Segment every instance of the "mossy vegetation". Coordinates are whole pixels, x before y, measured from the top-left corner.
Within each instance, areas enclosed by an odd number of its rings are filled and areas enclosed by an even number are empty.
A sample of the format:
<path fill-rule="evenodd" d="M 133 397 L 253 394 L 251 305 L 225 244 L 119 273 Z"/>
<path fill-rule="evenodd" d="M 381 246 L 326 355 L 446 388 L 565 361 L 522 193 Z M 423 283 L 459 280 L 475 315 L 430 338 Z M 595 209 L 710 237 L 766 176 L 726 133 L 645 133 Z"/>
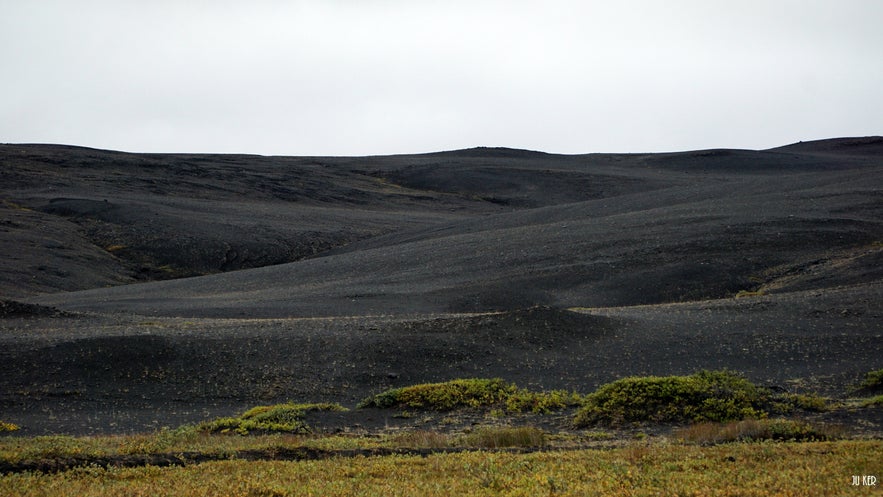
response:
<path fill-rule="evenodd" d="M 19 426 L 13 423 L 3 422 L 5 421 L 0 421 L 0 433 L 9 432 L 11 432 L 19 430 L 20 428 Z"/>
<path fill-rule="evenodd" d="M 510 412 L 523 412 L 546 413 L 581 404 L 582 398 L 578 394 L 559 390 L 548 392 L 534 392 L 496 378 L 497 379 L 457 379 L 446 382 L 421 384 L 388 390 L 365 399 L 359 403 L 358 408 L 393 408 L 447 411 L 459 408 L 475 408 L 484 407 L 499 410 L 504 409 Z"/>
<path fill-rule="evenodd" d="M 287 403 L 255 407 L 236 417 L 221 418 L 198 425 L 196 429 L 211 433 L 231 433 L 246 435 L 253 432 L 264 433 L 278 432 L 293 433 L 310 433 L 311 429 L 304 420 L 306 413 L 313 411 L 345 411 L 346 409 L 338 404 L 322 403 L 300 404 Z"/>
<path fill-rule="evenodd" d="M 726 371 L 703 371 L 687 376 L 654 376 L 625 378 L 603 386 L 586 397 L 585 405 L 575 416 L 574 423 L 578 428 L 599 424 L 614 425 L 633 422 L 669 422 L 724 421 L 763 417 L 765 413 L 761 406 L 768 400 L 766 392 L 739 375 Z"/>

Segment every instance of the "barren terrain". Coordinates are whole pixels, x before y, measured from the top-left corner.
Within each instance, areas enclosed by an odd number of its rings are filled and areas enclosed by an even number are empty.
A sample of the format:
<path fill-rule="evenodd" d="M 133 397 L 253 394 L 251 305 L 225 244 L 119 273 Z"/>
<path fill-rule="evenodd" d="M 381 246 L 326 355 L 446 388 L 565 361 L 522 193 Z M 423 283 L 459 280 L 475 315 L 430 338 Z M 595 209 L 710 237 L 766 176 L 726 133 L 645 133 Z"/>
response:
<path fill-rule="evenodd" d="M 351 407 L 363 397 L 391 387 L 463 377 L 500 377 L 528 388 L 586 391 L 628 375 L 663 375 L 728 368 L 775 389 L 845 397 L 865 372 L 883 368 L 883 137 L 865 137 L 801 143 L 764 151 L 710 150 L 675 153 L 559 155 L 507 149 L 484 148 L 419 155 L 359 158 L 133 154 L 56 145 L 0 145 L 0 420 L 20 425 L 22 434 L 140 432 L 234 414 L 257 403 L 331 401 Z M 350 427 L 410 422 L 372 411 L 355 411 L 324 422 Z M 846 420 L 873 434 L 882 432 L 880 408 L 861 410 Z"/>

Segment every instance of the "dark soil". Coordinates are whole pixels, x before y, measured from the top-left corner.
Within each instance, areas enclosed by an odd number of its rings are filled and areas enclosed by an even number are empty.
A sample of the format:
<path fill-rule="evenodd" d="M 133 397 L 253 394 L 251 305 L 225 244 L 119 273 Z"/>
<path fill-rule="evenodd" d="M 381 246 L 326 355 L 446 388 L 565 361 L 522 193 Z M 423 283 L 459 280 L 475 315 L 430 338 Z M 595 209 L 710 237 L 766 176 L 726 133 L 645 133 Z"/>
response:
<path fill-rule="evenodd" d="M 411 156 L 338 158 L 133 154 L 51 145 L 0 145 L 0 251 L 0 367 L 0 420 L 22 425 L 21 434 L 138 432 L 236 414 L 259 403 L 332 401 L 351 407 L 364 397 L 391 387 L 463 377 L 500 377 L 526 388 L 588 391 L 628 375 L 688 374 L 700 369 L 731 368 L 763 386 L 846 397 L 867 371 L 883 368 L 883 264 L 883 158 L 877 137 L 802 143 L 768 151 L 715 150 L 666 154 L 602 154 L 563 156 L 506 149 L 478 149 Z M 329 430 L 417 423 L 380 412 L 356 411 L 318 423 Z M 882 431 L 872 411 L 856 411 L 866 432 Z"/>

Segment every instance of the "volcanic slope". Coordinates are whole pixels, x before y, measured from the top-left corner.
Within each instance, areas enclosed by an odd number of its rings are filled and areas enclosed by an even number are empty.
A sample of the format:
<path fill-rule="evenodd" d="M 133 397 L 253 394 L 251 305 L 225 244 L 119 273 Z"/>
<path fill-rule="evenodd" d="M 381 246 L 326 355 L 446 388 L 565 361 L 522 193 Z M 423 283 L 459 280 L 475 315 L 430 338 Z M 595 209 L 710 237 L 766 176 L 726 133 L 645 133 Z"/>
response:
<path fill-rule="evenodd" d="M 826 262 L 835 266 L 809 286 L 826 287 L 879 281 L 883 174 L 880 155 L 820 154 L 810 145 L 806 154 L 796 145 L 782 151 L 715 150 L 673 154 L 560 156 L 492 149 L 393 158 L 396 168 L 382 158 L 367 159 L 358 165 L 358 176 L 377 178 L 383 183 L 433 195 L 476 200 L 487 212 L 477 207 L 455 219 L 443 217 L 338 246 L 297 262 L 201 277 L 48 295 L 35 301 L 71 310 L 122 311 L 148 315 L 206 317 L 300 317 L 502 311 L 539 305 L 600 307 L 664 303 L 722 298 L 745 292 L 788 288 L 777 281 Z"/>
<path fill-rule="evenodd" d="M 332 401 L 353 407 L 360 398 L 390 387 L 462 377 L 500 377 L 531 388 L 587 391 L 627 375 L 690 373 L 702 368 L 735 370 L 764 385 L 841 396 L 868 371 L 881 368 L 883 318 L 883 138 L 871 137 L 800 143 L 766 151 L 715 150 L 662 154 L 598 154 L 571 156 L 488 148 L 409 156 L 334 158 L 129 154 L 50 145 L 0 145 L 3 200 L 0 295 L 20 301 L 0 304 L 0 412 L 3 420 L 23 426 L 23 433 L 99 433 L 140 431 L 238 413 L 256 403 Z M 354 424 L 383 426 L 390 419 L 356 412 Z M 883 433 L 883 415 L 850 422 Z"/>

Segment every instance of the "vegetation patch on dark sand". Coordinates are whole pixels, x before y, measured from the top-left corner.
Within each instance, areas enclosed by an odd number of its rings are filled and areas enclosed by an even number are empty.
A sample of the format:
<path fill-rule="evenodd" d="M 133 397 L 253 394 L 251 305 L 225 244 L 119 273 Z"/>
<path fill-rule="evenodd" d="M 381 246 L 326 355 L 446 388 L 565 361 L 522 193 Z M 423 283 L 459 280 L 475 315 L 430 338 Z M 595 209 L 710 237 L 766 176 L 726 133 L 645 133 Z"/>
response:
<path fill-rule="evenodd" d="M 299 433 L 310 433 L 311 429 L 306 423 L 304 418 L 307 413 L 313 411 L 345 411 L 346 409 L 338 404 L 324 403 L 314 403 L 304 404 L 287 403 L 274 405 L 258 406 L 250 409 L 239 416 L 222 418 L 200 424 L 197 429 L 211 433 L 231 433 L 246 435 L 253 432 L 264 433 L 276 432 Z"/>
<path fill-rule="evenodd" d="M 616 425 L 628 423 L 647 423 L 720 422 L 747 419 L 763 418 L 773 413 L 789 413 L 795 410 L 820 411 L 826 408 L 824 399 L 810 395 L 786 394 L 774 394 L 768 390 L 757 386 L 742 376 L 730 371 L 702 371 L 686 376 L 664 376 L 629 377 L 604 385 L 595 392 L 585 397 L 585 404 L 574 417 L 574 426 L 583 427 L 599 424 Z"/>
<path fill-rule="evenodd" d="M 21 428 L 19 426 L 13 423 L 9 423 L 1 421 L 0 422 L 0 433 L 17 431 Z"/>
<path fill-rule="evenodd" d="M 605 423 L 614 425 L 628 422 L 691 423 L 684 427 L 650 428 L 654 434 L 675 443 L 708 445 L 765 441 L 790 442 L 832 441 L 847 437 L 846 428 L 835 424 L 783 418 L 766 419 L 773 413 L 817 410 L 822 399 L 809 395 L 771 393 L 731 371 L 703 371 L 687 376 L 653 377 L 628 377 L 603 386 L 588 396 L 561 392 L 531 392 L 499 379 L 465 379 L 393 389 L 365 400 L 362 404 L 376 407 L 450 411 L 460 409 L 486 411 L 485 425 L 435 431 L 415 427 L 372 432 L 315 434 L 305 421 L 309 413 L 320 416 L 348 410 L 338 404 L 305 404 L 287 403 L 254 407 L 237 416 L 140 435 L 105 437 L 5 437 L 0 440 L 0 474 L 34 471 L 53 473 L 80 467 L 113 468 L 148 466 L 185 466 L 221 460 L 260 461 L 293 461 L 362 456 L 422 456 L 486 450 L 526 453 L 547 450 L 571 450 L 598 447 L 597 432 L 572 431 L 573 426 L 584 428 L 590 424 Z M 549 432 L 510 415 L 534 408 L 534 413 L 549 412 L 536 408 L 564 410 L 563 420 L 567 420 L 575 406 L 581 405 L 571 426 L 563 432 Z M 600 447 L 621 447 L 636 441 L 627 429 L 604 440 Z"/>
<path fill-rule="evenodd" d="M 460 408 L 496 407 L 511 412 L 523 412 L 546 413 L 581 404 L 581 398 L 578 394 L 559 390 L 547 392 L 534 392 L 496 378 L 497 379 L 457 379 L 446 382 L 421 384 L 388 390 L 362 400 L 359 404 L 358 408 L 407 408 L 445 411 Z"/>
<path fill-rule="evenodd" d="M 862 393 L 883 393 L 883 369 L 879 369 L 866 373 L 862 381 L 858 387 L 858 391 Z"/>

